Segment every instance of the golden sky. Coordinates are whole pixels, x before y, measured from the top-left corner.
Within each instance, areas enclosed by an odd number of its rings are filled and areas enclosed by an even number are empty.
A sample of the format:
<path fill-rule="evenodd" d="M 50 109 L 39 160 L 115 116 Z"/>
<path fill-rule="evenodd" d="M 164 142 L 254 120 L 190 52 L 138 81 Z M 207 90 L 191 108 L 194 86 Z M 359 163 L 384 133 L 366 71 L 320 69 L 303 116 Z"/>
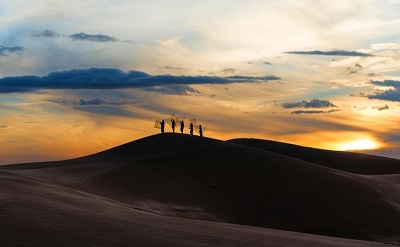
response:
<path fill-rule="evenodd" d="M 291 0 L 271 1 L 127 1 L 71 1 L 56 4 L 49 0 L 4 0 L 0 7 L 0 21 L 3 27 L 0 32 L 0 164 L 71 158 L 96 152 L 160 132 L 154 126 L 155 120 L 165 119 L 173 115 L 195 119 L 206 128 L 205 136 L 225 140 L 236 138 L 261 138 L 332 150 L 364 149 L 367 153 L 400 158 L 399 151 L 400 59 L 400 14 L 398 1 L 295 1 Z"/>

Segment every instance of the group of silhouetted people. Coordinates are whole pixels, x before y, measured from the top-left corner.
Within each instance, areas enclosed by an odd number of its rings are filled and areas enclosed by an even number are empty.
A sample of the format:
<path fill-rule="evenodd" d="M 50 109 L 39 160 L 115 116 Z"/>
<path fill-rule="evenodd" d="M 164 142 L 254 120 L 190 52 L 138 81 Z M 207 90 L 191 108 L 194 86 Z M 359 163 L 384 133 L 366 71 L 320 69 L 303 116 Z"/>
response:
<path fill-rule="evenodd" d="M 173 118 L 171 121 L 172 132 L 175 133 L 176 122 Z M 164 133 L 165 129 L 165 122 L 163 119 L 161 122 L 161 133 Z M 184 131 L 184 121 L 180 121 L 180 131 L 183 135 Z M 193 135 L 194 126 L 193 123 L 190 123 L 189 127 L 190 133 L 190 135 Z M 203 132 L 202 127 L 203 126 L 199 125 L 199 134 L 202 138 L 203 136 Z"/>

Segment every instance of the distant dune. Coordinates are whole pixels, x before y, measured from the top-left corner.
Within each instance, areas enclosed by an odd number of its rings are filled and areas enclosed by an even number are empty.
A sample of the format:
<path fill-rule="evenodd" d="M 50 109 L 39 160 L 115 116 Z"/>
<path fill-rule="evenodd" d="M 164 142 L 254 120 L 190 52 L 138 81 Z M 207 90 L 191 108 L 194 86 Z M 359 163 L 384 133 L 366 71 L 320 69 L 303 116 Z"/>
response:
<path fill-rule="evenodd" d="M 306 147 L 296 145 L 257 139 L 233 139 L 229 141 L 241 144 L 284 155 L 324 166 L 340 170 L 358 174 L 373 175 L 400 174 L 400 162 L 396 159 L 350 152 L 332 151 Z"/>
<path fill-rule="evenodd" d="M 150 136 L 90 156 L 64 161 L 8 165 L 0 167 L 0 232 L 0 244 L 21 245 L 27 242 L 39 245 L 68 246 L 79 243 L 85 246 L 95 245 L 134 246 L 244 246 L 384 246 L 383 242 L 400 244 L 400 160 L 355 153 L 328 151 L 257 139 L 238 139 L 224 141 L 187 135 L 167 133 Z M 355 239 L 382 242 L 364 242 Z"/>

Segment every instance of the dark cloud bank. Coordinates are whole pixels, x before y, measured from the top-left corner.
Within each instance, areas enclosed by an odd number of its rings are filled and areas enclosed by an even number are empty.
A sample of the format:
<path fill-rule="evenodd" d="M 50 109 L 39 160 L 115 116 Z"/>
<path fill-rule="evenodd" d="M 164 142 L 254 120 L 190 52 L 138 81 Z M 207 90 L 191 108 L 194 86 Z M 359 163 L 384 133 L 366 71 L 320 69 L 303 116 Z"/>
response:
<path fill-rule="evenodd" d="M 281 78 L 274 76 L 257 77 L 245 76 L 230 76 L 226 77 L 208 76 L 176 76 L 167 74 L 165 75 L 152 75 L 138 71 L 133 71 L 125 72 L 118 69 L 106 68 L 92 68 L 88 69 L 78 69 L 54 72 L 42 77 L 34 76 L 7 77 L 0 79 L 0 93 L 25 92 L 48 89 L 107 89 L 130 88 L 147 88 L 154 87 L 202 84 L 222 84 L 252 82 L 262 82 L 272 80 L 278 80 Z M 183 90 L 190 91 L 190 88 L 181 88 L 174 88 L 174 90 Z M 164 89 L 155 89 L 153 91 L 161 91 Z"/>
<path fill-rule="evenodd" d="M 373 56 L 373 55 L 366 53 L 359 52 L 353 51 L 340 50 L 326 51 L 315 50 L 313 51 L 290 51 L 285 53 L 289 54 L 306 55 L 316 55 L 335 56 L 349 56 L 366 57 Z"/>

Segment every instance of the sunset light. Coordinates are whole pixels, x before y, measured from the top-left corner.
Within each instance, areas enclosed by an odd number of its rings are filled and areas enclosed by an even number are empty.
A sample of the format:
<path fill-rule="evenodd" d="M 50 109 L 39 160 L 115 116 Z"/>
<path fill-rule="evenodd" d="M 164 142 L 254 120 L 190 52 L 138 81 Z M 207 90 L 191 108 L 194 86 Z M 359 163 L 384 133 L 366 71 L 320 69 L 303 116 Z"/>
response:
<path fill-rule="evenodd" d="M 0 0 L 0 246 L 205 246 L 336 246 L 373 247 L 400 242 L 400 0 L 184 0 L 67 0 Z"/>
<path fill-rule="evenodd" d="M 400 159 L 400 72 L 400 40 L 396 30 L 400 30 L 399 1 L 356 0 L 316 1 L 297 0 L 263 1 L 176 1 L 121 0 L 117 3 L 105 0 L 91 1 L 71 0 L 66 3 L 55 4 L 48 0 L 4 0 L 0 6 L 0 144 L 0 164 L 72 158 L 97 152 L 160 132 L 154 125 L 154 121 L 168 118 L 173 114 L 191 119 L 195 118 L 207 130 L 206 137 L 224 140 L 235 138 L 259 138 L 330 150 L 370 150 L 374 154 Z"/>
<path fill-rule="evenodd" d="M 339 146 L 339 150 L 346 151 L 350 151 L 365 150 L 369 150 L 377 148 L 378 145 L 374 142 L 370 140 L 365 139 L 363 140 L 358 140 L 349 142 L 342 144 Z"/>

